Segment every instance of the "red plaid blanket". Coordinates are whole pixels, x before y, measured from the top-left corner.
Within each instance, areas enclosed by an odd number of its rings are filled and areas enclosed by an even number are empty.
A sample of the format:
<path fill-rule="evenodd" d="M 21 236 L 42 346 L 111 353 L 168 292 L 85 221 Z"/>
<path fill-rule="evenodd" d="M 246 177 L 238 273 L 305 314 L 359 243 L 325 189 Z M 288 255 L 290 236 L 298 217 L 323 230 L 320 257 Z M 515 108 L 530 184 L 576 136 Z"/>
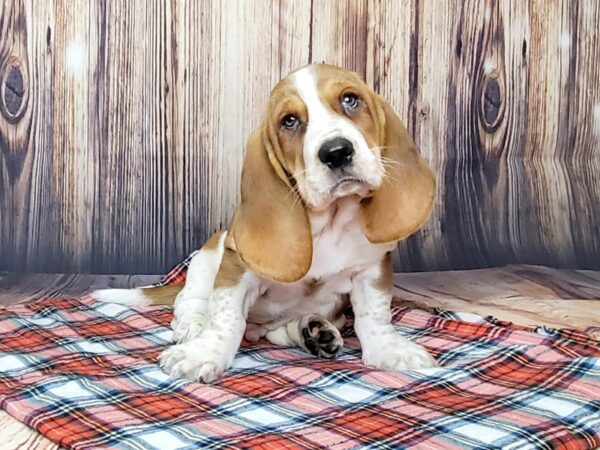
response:
<path fill-rule="evenodd" d="M 300 350 L 275 347 L 266 342 L 244 343 L 231 370 L 214 385 L 201 385 L 165 375 L 156 364 L 158 354 L 171 340 L 169 307 L 129 308 L 85 298 L 80 300 L 48 300 L 0 309 L 0 407 L 60 445 L 70 448 L 160 449 L 225 448 L 334 448 L 430 448 L 590 449 L 600 445 L 600 343 L 579 332 L 516 328 L 468 315 L 450 313 L 430 314 L 418 310 L 396 309 L 393 316 L 399 332 L 429 348 L 443 367 L 395 374 L 376 371 L 360 364 L 360 348 L 350 326 L 345 333 L 346 349 L 337 361 L 318 360 Z M 164 282 L 182 281 L 186 266 L 184 262 L 168 275 Z"/>

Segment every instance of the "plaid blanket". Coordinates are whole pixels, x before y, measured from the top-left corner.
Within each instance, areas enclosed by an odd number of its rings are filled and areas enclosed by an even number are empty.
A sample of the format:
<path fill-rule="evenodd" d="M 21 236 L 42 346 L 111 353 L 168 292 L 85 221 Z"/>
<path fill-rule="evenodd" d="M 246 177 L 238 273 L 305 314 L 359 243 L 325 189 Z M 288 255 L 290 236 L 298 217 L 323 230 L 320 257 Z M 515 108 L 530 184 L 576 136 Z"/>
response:
<path fill-rule="evenodd" d="M 429 348 L 441 364 L 440 368 L 388 374 L 361 365 L 359 346 L 350 326 L 345 331 L 345 351 L 336 361 L 319 360 L 297 349 L 277 348 L 264 341 L 243 344 L 232 368 L 214 385 L 201 385 L 165 375 L 156 364 L 158 353 L 171 342 L 170 320 L 173 312 L 167 307 L 130 308 L 85 298 L 78 300 L 56 299 L 0 309 L 0 408 L 62 446 L 75 449 L 102 448 L 128 449 L 255 448 L 275 449 L 424 448 L 588 449 L 600 446 L 600 343 L 577 331 L 521 328 L 472 316 L 453 313 L 430 314 L 423 311 L 395 308 L 394 320 L 399 332 Z M 169 273 L 164 282 L 180 282 L 185 278 L 186 262 Z"/>

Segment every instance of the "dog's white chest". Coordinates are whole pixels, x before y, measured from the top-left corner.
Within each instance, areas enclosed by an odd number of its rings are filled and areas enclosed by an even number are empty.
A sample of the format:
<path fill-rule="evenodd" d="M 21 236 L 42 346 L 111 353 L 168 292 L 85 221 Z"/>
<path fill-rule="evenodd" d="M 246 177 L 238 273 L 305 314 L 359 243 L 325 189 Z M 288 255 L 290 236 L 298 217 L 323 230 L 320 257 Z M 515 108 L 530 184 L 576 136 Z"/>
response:
<path fill-rule="evenodd" d="M 313 233 L 313 253 L 311 269 L 303 279 L 297 282 L 288 284 L 275 283 L 264 280 L 259 280 L 261 295 L 251 309 L 248 321 L 262 324 L 269 328 L 285 321 L 312 313 L 330 316 L 340 305 L 340 296 L 351 292 L 352 278 L 359 272 L 380 262 L 386 252 L 393 248 L 393 244 L 372 244 L 365 238 L 359 219 L 358 203 L 349 201 L 340 204 L 334 209 L 310 216 Z"/>
<path fill-rule="evenodd" d="M 334 211 L 329 210 L 316 215 L 311 215 L 311 225 L 313 232 L 313 253 L 312 264 L 306 278 L 315 278 L 324 280 L 346 272 L 350 275 L 380 261 L 384 254 L 394 246 L 387 244 L 371 244 L 364 235 L 360 222 L 358 201 L 345 201 L 339 203 Z"/>

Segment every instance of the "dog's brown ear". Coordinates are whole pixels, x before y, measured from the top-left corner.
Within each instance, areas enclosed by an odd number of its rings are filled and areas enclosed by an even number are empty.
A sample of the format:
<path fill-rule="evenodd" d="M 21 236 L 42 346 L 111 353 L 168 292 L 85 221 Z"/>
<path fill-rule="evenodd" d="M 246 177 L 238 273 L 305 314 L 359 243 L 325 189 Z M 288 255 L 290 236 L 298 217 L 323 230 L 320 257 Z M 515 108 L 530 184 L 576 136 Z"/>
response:
<path fill-rule="evenodd" d="M 375 243 L 389 242 L 404 239 L 414 232 L 425 222 L 432 208 L 436 186 L 435 178 L 432 171 L 421 157 L 406 129 L 387 101 L 376 95 L 375 102 L 383 117 L 384 127 L 384 142 L 380 151 L 386 168 L 386 173 L 381 188 L 374 192 L 373 196 L 362 200 L 361 213 L 365 234 L 369 241 Z"/>
<path fill-rule="evenodd" d="M 302 278 L 310 268 L 312 257 L 312 242 L 310 226 L 303 202 L 288 180 L 284 170 L 272 150 L 263 131 L 259 129 L 252 133 L 248 141 L 243 165 L 241 181 L 241 202 L 234 216 L 232 230 L 236 249 L 241 258 L 256 275 L 280 282 L 293 282 Z"/>

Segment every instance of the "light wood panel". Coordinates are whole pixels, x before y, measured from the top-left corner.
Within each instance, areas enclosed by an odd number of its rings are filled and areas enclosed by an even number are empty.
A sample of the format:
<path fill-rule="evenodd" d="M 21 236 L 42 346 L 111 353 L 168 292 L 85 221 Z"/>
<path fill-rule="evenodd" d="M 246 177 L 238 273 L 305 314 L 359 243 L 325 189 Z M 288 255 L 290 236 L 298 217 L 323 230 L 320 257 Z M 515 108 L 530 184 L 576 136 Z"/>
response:
<path fill-rule="evenodd" d="M 228 225 L 238 199 L 238 182 L 245 139 L 260 122 L 268 92 L 281 76 L 310 61 L 336 63 L 358 72 L 397 109 L 424 155 L 438 174 L 438 197 L 432 216 L 419 233 L 400 244 L 395 267 L 404 270 L 431 270 L 482 267 L 521 262 L 572 268 L 600 269 L 600 85 L 598 30 L 600 3 L 595 1 L 516 1 L 468 0 L 460 4 L 419 0 L 286 0 L 208 1 L 162 0 L 121 2 L 0 0 L 0 268 L 11 270 L 122 273 L 161 273 L 200 245 L 211 232 Z"/>

